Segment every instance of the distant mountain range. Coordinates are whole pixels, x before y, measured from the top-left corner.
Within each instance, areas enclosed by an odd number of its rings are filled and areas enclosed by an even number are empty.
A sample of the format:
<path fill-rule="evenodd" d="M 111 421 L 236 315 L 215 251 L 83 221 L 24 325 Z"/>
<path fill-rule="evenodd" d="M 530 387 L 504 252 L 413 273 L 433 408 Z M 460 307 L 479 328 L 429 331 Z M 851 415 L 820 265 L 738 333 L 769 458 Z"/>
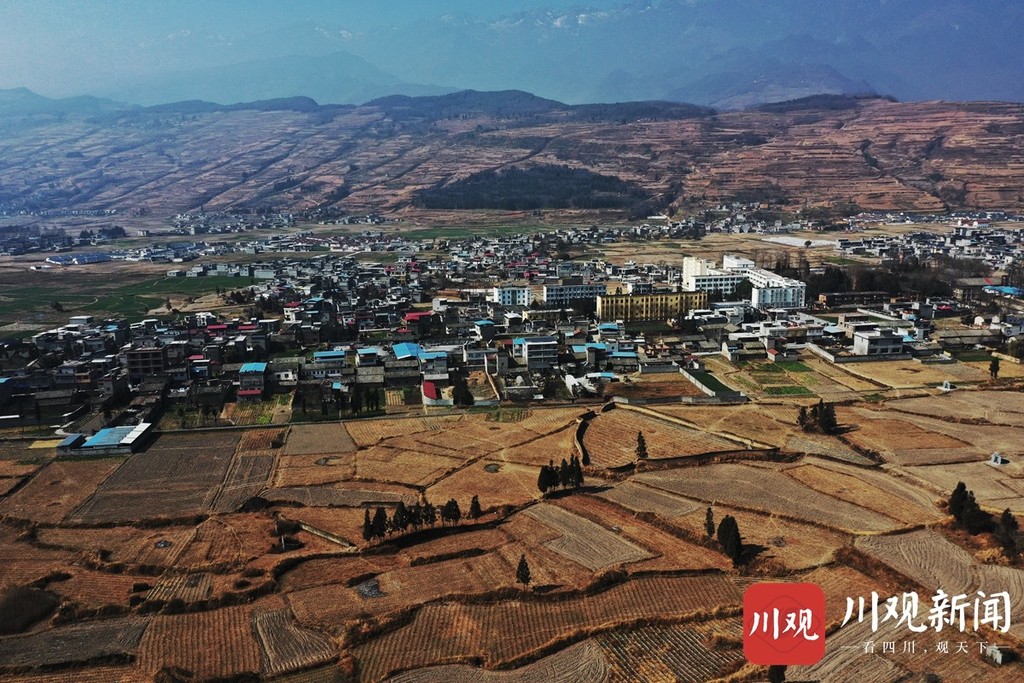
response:
<path fill-rule="evenodd" d="M 223 36 L 192 32 L 184 46 L 180 36 L 138 47 L 127 46 L 145 67 L 138 76 L 83 80 L 81 92 L 144 105 L 199 99 L 226 104 L 306 95 L 322 103 L 359 104 L 388 95 L 435 95 L 462 90 L 524 90 L 559 101 L 574 103 L 667 100 L 731 110 L 815 94 L 889 94 L 901 100 L 1024 101 L 1024 55 L 1018 34 L 1024 25 L 1024 3 L 1001 0 L 847 0 L 822 4 L 819 0 L 634 0 L 617 5 L 582 6 L 572 11 L 541 9 L 491 19 L 447 13 L 440 6 L 434 19 L 354 31 L 313 18 L 225 41 Z"/>
<path fill-rule="evenodd" d="M 618 217 L 676 210 L 730 200 L 783 202 L 794 208 L 817 204 L 925 211 L 979 207 L 1024 210 L 1024 105 L 1001 103 L 902 103 L 875 96 L 820 95 L 733 112 L 663 101 L 570 105 L 521 91 L 468 91 L 423 97 L 389 96 L 361 105 L 322 105 L 307 97 L 294 97 L 227 105 L 194 100 L 144 107 L 91 98 L 52 100 L 19 88 L 0 92 L 0 179 L 0 208 L 6 211 L 100 209 L 168 215 L 191 209 L 303 209 L 332 206 L 350 213 L 439 211 L 465 209 L 525 210 L 529 208 L 619 211 Z"/>

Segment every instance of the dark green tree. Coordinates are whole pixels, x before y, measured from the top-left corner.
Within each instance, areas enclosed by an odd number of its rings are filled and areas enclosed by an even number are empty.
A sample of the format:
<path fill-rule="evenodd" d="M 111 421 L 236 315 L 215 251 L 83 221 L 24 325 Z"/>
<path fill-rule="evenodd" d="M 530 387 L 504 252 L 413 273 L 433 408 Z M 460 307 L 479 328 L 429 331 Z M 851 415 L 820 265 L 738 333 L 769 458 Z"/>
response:
<path fill-rule="evenodd" d="M 805 406 L 801 406 L 798 412 L 797 422 L 803 431 L 808 431 L 811 424 L 807 409 Z"/>
<path fill-rule="evenodd" d="M 1002 547 L 1007 558 L 1011 559 L 1015 558 L 1018 553 L 1017 533 L 1019 526 L 1017 520 L 1008 508 L 1003 511 L 1000 517 L 997 526 L 995 534 L 996 539 Z"/>
<path fill-rule="evenodd" d="M 786 677 L 786 665 L 772 665 L 768 667 L 768 679 L 769 683 L 785 683 Z"/>
<path fill-rule="evenodd" d="M 993 357 L 989 364 L 990 378 L 993 380 L 997 379 L 999 373 L 1000 367 L 1000 362 L 999 358 Z"/>
<path fill-rule="evenodd" d="M 362 536 L 365 541 L 369 542 L 373 537 L 373 529 L 368 508 L 364 508 L 364 518 L 362 528 Z"/>
<path fill-rule="evenodd" d="M 524 554 L 522 554 L 519 561 L 516 571 L 516 580 L 525 587 L 531 582 L 531 574 L 530 569 Z"/>
<path fill-rule="evenodd" d="M 482 516 L 482 510 L 479 501 L 478 496 L 474 495 L 471 500 L 469 511 L 468 515 L 470 519 L 476 520 Z"/>
<path fill-rule="evenodd" d="M 954 489 L 949 499 L 948 507 L 950 513 L 958 522 L 962 520 L 963 511 L 967 498 L 968 491 L 964 482 L 960 481 Z"/>
<path fill-rule="evenodd" d="M 442 523 L 447 522 L 453 524 L 458 524 L 462 516 L 461 511 L 456 500 L 455 499 L 451 499 L 443 505 L 441 509 L 441 515 Z"/>
<path fill-rule="evenodd" d="M 708 506 L 706 512 L 705 527 L 706 533 L 708 538 L 713 538 L 715 534 L 714 514 L 711 506 Z"/>
<path fill-rule="evenodd" d="M 570 487 L 572 476 L 569 464 L 567 460 L 563 458 L 561 461 L 558 471 L 558 485 L 562 488 Z"/>
<path fill-rule="evenodd" d="M 432 527 L 437 523 L 437 509 L 433 504 L 428 501 L 424 503 L 423 510 L 423 519 L 424 523 Z"/>
<path fill-rule="evenodd" d="M 407 530 L 410 524 L 408 512 L 404 502 L 399 501 L 396 506 L 391 519 L 391 525 L 394 530 L 398 532 L 403 532 Z"/>
<path fill-rule="evenodd" d="M 580 460 L 577 456 L 573 455 L 570 460 L 571 478 L 570 484 L 574 488 L 580 488 L 584 482 L 584 477 Z"/>
<path fill-rule="evenodd" d="M 387 514 L 384 508 L 378 505 L 371 523 L 372 537 L 382 539 L 387 535 L 389 523 Z"/>
<path fill-rule="evenodd" d="M 646 460 L 648 457 L 648 452 L 646 442 L 642 431 L 638 431 L 637 436 L 637 440 L 635 452 L 637 460 Z"/>
<path fill-rule="evenodd" d="M 824 404 L 819 411 L 818 426 L 821 432 L 825 434 L 834 434 L 838 429 L 838 424 L 835 412 L 835 407 L 831 404 Z"/>
<path fill-rule="evenodd" d="M 550 463 L 548 465 L 542 466 L 538 477 L 538 487 L 542 494 L 546 494 L 550 490 L 552 490 L 559 485 L 559 470 Z"/>
<path fill-rule="evenodd" d="M 362 407 L 362 393 L 355 385 L 353 387 L 350 404 L 351 408 L 353 414 L 359 414 Z"/>
<path fill-rule="evenodd" d="M 717 532 L 717 539 L 722 546 L 726 555 L 733 561 L 734 565 L 738 564 L 742 554 L 742 539 L 735 518 L 730 515 L 726 515 L 719 525 Z"/>

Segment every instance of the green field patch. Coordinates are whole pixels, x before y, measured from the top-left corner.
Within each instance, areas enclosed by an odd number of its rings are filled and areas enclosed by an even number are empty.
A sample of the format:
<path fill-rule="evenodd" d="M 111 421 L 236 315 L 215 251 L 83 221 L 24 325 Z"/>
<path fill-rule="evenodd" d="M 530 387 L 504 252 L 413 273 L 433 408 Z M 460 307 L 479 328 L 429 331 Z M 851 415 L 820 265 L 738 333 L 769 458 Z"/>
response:
<path fill-rule="evenodd" d="M 767 386 L 763 388 L 765 395 L 778 396 L 814 396 L 813 392 L 802 386 L 796 386 L 788 385 L 786 386 Z"/>
<path fill-rule="evenodd" d="M 779 361 L 771 364 L 787 372 L 791 372 L 810 373 L 814 372 L 813 370 L 801 361 Z"/>

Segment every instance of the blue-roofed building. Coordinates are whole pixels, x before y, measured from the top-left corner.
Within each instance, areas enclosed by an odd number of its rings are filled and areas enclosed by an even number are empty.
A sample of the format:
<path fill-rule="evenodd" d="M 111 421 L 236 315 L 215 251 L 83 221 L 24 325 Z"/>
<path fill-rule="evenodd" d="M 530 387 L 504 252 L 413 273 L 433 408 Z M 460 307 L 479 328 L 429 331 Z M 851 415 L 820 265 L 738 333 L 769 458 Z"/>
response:
<path fill-rule="evenodd" d="M 106 428 L 100 430 L 94 435 L 81 442 L 82 435 L 73 435 L 64 440 L 60 445 L 73 454 L 80 453 L 84 455 L 111 455 L 126 454 L 139 450 L 150 432 L 152 424 L 143 422 L 138 425 L 132 425 Z"/>
<path fill-rule="evenodd" d="M 494 338 L 496 332 L 496 328 L 493 321 L 485 319 L 474 321 L 474 332 L 477 340 L 488 341 Z"/>
<path fill-rule="evenodd" d="M 239 400 L 252 401 L 259 401 L 263 400 L 266 390 L 267 363 L 251 362 L 242 365 L 239 371 L 239 389 L 237 393 Z"/>
<path fill-rule="evenodd" d="M 395 358 L 399 360 L 413 358 L 418 358 L 422 351 L 422 347 L 418 344 L 410 342 L 405 342 L 393 345 L 392 350 Z"/>
<path fill-rule="evenodd" d="M 347 356 L 347 352 L 343 350 L 334 350 L 330 351 L 321 351 L 313 353 L 313 362 L 324 362 L 341 361 L 345 360 Z"/>

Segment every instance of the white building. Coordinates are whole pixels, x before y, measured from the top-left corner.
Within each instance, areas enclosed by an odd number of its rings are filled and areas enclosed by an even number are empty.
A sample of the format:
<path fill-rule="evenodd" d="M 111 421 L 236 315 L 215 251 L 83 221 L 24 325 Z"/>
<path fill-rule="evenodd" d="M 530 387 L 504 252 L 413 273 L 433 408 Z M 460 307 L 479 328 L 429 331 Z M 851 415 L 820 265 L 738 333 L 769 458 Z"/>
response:
<path fill-rule="evenodd" d="M 718 291 L 725 295 L 730 295 L 743 280 L 750 280 L 752 287 L 751 304 L 758 308 L 780 308 L 784 309 L 803 308 L 806 304 L 806 284 L 800 281 L 784 277 L 770 271 L 758 268 L 753 261 L 733 255 L 723 255 L 722 269 L 716 269 L 711 261 L 690 257 L 684 258 L 683 271 L 683 280 L 684 288 L 691 291 Z"/>
<path fill-rule="evenodd" d="M 900 332 L 889 329 L 875 329 L 877 330 L 861 331 L 855 332 L 853 350 L 855 355 L 864 356 L 890 356 L 902 353 L 903 345 L 903 337 Z"/>
<path fill-rule="evenodd" d="M 503 285 L 492 288 L 490 301 L 494 302 L 506 307 L 515 306 L 528 306 L 532 300 L 532 293 L 529 286 L 509 285 Z"/>
<path fill-rule="evenodd" d="M 543 292 L 545 307 L 566 307 L 574 300 L 595 300 L 599 296 L 607 294 L 607 286 L 603 284 L 591 284 L 575 284 L 543 285 Z"/>

